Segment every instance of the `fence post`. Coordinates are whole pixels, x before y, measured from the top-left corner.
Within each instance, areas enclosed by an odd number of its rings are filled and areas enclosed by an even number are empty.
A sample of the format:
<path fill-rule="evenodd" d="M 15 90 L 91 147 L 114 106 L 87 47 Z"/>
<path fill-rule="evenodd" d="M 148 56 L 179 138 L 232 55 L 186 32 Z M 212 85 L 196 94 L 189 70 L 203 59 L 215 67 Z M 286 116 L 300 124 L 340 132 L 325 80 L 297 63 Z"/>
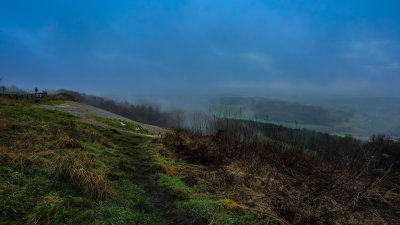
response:
<path fill-rule="evenodd" d="M 30 99 L 41 98 L 48 97 L 47 92 L 36 93 L 28 94 L 30 93 L 24 94 L 19 94 L 11 93 L 7 94 L 3 93 L 0 92 L 0 97 L 8 98 L 10 99 L 21 100 L 25 99 L 29 100 Z"/>

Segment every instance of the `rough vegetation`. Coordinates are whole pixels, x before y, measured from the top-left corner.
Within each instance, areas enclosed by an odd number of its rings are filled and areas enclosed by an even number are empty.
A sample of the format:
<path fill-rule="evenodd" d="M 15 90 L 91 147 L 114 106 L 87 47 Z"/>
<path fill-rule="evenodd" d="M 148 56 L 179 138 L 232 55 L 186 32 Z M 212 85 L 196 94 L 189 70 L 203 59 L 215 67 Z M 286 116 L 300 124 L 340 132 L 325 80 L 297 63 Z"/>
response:
<path fill-rule="evenodd" d="M 0 171 L 0 224 L 149 224 L 165 224 L 169 222 L 152 206 L 142 189 L 131 181 L 135 174 L 135 165 L 129 153 L 148 143 L 149 139 L 128 134 L 116 134 L 109 130 L 81 123 L 73 116 L 58 112 L 32 107 L 31 103 L 0 99 Z M 123 142 L 120 138 L 127 138 Z"/>
<path fill-rule="evenodd" d="M 280 137 L 280 134 L 266 136 L 260 130 L 257 124 L 226 119 L 213 118 L 207 123 L 207 127 L 194 128 L 196 132 L 178 129 L 173 134 L 169 134 L 163 139 L 163 143 L 175 152 L 182 159 L 195 165 L 202 166 L 195 170 L 185 170 L 188 182 L 198 185 L 200 184 L 209 192 L 221 194 L 234 201 L 236 206 L 244 210 L 249 210 L 260 223 L 294 224 L 397 224 L 400 219 L 400 182 L 399 178 L 400 142 L 391 140 L 381 136 L 372 138 L 366 144 L 350 137 L 342 138 L 326 135 L 312 148 L 306 148 L 301 140 L 288 144 L 274 137 Z M 301 139 L 304 135 L 298 135 L 294 137 Z"/>
<path fill-rule="evenodd" d="M 206 224 L 214 220 L 213 224 L 244 224 L 240 221 L 252 220 L 252 216 L 243 211 L 237 212 L 224 205 L 224 196 L 212 196 L 198 188 L 190 187 L 179 177 L 174 175 L 179 168 L 187 168 L 186 163 L 175 161 L 173 154 L 164 154 L 161 149 L 168 151 L 162 144 L 154 143 L 152 138 L 125 132 L 121 132 L 80 122 L 79 118 L 65 113 L 34 107 L 34 102 L 0 99 L 0 224 Z M 57 101 L 65 101 L 64 96 L 52 96 L 41 100 L 40 104 Z"/>
<path fill-rule="evenodd" d="M 350 137 L 343 138 L 296 129 L 287 129 L 280 126 L 265 126 L 260 123 L 211 117 L 193 124 L 192 130 L 175 129 L 158 139 L 89 124 L 81 123 L 80 119 L 70 114 L 34 107 L 35 101 L 0 99 L 0 224 L 239 224 L 396 224 L 400 219 L 400 154 L 400 142 L 381 136 L 373 136 L 369 142 L 361 142 Z M 41 99 L 39 104 L 58 104 L 71 99 L 64 95 Z M 108 125 L 117 127 L 121 121 L 111 121 Z"/>

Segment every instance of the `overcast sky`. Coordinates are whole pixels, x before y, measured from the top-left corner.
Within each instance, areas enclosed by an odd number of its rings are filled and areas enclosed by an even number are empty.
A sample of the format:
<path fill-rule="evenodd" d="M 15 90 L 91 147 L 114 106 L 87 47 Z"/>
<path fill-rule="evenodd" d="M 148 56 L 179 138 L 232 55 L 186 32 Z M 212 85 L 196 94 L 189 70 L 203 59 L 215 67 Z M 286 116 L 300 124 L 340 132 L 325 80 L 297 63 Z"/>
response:
<path fill-rule="evenodd" d="M 66 88 L 95 94 L 134 95 L 154 95 L 200 93 L 252 93 L 259 95 L 270 92 L 286 92 L 323 94 L 400 95 L 400 1 L 376 0 L 288 1 L 217 0 L 157 1 L 150 0 L 112 1 L 72 1 L 20 1 L 16 0 L 0 2 L 0 76 L 5 84 L 13 84 L 25 88 L 37 86 L 41 88 Z"/>

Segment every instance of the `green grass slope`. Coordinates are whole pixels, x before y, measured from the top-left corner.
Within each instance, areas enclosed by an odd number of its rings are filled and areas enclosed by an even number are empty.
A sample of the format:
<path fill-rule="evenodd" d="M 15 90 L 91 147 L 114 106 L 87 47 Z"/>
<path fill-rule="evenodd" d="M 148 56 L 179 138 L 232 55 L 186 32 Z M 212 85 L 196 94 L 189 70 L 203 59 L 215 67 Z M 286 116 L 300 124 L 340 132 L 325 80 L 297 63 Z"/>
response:
<path fill-rule="evenodd" d="M 134 136 L 127 134 L 117 134 L 105 129 L 80 123 L 75 117 L 63 113 L 36 108 L 29 103 L 21 103 L 0 99 L 0 202 L 0 224 L 167 224 L 147 198 L 142 189 L 131 181 L 135 175 L 135 171 L 132 159 L 128 154 L 132 148 L 139 148 L 151 141 L 143 137 Z"/>
<path fill-rule="evenodd" d="M 254 224 L 255 218 L 244 210 L 237 210 L 230 207 L 229 202 L 225 197 L 212 195 L 202 190 L 201 186 L 188 186 L 184 181 L 184 176 L 177 176 L 176 171 L 189 166 L 174 159 L 163 145 L 151 138 L 126 132 L 121 132 L 83 123 L 77 118 L 68 114 L 34 107 L 34 103 L 47 104 L 57 104 L 69 99 L 65 96 L 52 96 L 36 101 L 17 101 L 0 98 L 0 224 L 175 224 Z"/>

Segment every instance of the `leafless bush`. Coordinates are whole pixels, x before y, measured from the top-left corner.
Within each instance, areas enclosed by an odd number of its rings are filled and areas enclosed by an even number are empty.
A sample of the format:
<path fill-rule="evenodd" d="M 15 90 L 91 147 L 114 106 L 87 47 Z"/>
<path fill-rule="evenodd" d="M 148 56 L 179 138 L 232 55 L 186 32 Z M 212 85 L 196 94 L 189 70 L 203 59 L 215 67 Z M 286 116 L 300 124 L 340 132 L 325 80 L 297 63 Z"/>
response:
<path fill-rule="evenodd" d="M 394 224 L 400 219 L 398 213 L 400 202 L 400 192 L 397 166 L 399 161 L 399 143 L 383 137 L 373 137 L 370 142 L 363 143 L 348 136 L 343 138 L 319 134 L 309 138 L 299 129 L 286 130 L 277 126 L 266 135 L 261 124 L 253 121 L 247 122 L 210 116 L 206 117 L 198 115 L 192 125 L 192 131 L 177 128 L 174 133 L 167 134 L 162 141 L 182 157 L 192 163 L 200 163 L 210 166 L 201 175 L 211 192 L 220 191 L 227 194 L 246 209 L 250 210 L 261 219 L 266 217 L 273 218 L 283 224 Z"/>

